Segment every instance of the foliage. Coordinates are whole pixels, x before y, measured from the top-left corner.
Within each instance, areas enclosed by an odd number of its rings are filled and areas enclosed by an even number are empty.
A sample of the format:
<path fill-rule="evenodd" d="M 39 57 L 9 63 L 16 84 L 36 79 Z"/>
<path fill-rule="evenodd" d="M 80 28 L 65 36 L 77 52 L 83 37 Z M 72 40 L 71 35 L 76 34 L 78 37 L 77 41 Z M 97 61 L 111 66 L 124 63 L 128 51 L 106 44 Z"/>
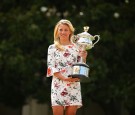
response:
<path fill-rule="evenodd" d="M 32 97 L 37 99 L 41 102 L 48 102 L 50 85 L 44 81 L 46 73 L 46 67 L 47 49 L 49 44 L 53 43 L 53 30 L 56 23 L 59 19 L 64 18 L 69 19 L 73 24 L 76 30 L 75 34 L 79 33 L 83 31 L 83 26 L 87 25 L 90 26 L 89 33 L 93 35 L 100 34 L 101 39 L 96 46 L 87 53 L 89 53 L 87 61 L 88 65 L 91 67 L 90 72 L 90 82 L 86 84 L 82 84 L 82 91 L 83 97 L 86 97 L 86 101 L 90 96 L 92 101 L 93 100 L 104 105 L 110 104 L 113 100 L 118 101 L 119 99 L 130 112 L 135 107 L 134 102 L 135 102 L 134 98 L 135 94 L 134 92 L 135 88 L 134 68 L 135 48 L 134 44 L 135 42 L 134 35 L 135 29 L 135 25 L 133 22 L 135 19 L 134 15 L 135 11 L 134 7 L 135 3 L 134 1 L 123 0 L 115 1 L 102 0 L 98 1 L 97 0 L 71 1 L 65 1 L 65 3 L 61 5 L 64 1 L 60 0 L 55 1 L 49 0 L 44 1 L 40 0 L 31 1 L 33 0 L 25 1 L 20 0 L 18 1 L 14 0 L 6 1 L 2 0 L 0 6 L 0 74 L 0 102 L 8 105 L 17 107 L 25 104 L 27 99 Z"/>

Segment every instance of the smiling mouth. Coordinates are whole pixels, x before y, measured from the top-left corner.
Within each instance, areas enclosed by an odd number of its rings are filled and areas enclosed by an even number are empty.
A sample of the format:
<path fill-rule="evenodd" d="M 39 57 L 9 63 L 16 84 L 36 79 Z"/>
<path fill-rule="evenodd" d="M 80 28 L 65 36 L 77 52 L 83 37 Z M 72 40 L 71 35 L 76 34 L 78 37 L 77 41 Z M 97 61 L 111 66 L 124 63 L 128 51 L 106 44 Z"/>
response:
<path fill-rule="evenodd" d="M 61 35 L 61 37 L 66 37 L 66 35 Z"/>
<path fill-rule="evenodd" d="M 64 36 L 66 34 L 61 34 L 61 36 Z"/>

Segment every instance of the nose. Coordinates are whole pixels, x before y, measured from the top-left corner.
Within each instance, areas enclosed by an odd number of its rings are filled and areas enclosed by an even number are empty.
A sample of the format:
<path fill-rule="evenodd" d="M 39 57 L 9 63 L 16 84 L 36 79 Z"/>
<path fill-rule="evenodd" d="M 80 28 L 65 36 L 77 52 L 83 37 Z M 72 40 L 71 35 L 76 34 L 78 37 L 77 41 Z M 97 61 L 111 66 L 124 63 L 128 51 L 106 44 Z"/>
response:
<path fill-rule="evenodd" d="M 66 33 L 64 32 L 66 31 L 61 31 L 62 34 Z"/>

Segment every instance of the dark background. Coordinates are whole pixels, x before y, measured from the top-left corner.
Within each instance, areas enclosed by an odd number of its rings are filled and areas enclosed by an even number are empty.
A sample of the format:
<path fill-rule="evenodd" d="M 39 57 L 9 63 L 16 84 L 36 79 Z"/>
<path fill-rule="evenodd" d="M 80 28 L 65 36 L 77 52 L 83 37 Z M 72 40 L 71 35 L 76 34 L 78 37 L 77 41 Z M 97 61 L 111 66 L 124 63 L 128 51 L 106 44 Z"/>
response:
<path fill-rule="evenodd" d="M 82 88 L 83 102 L 86 107 L 92 103 L 89 102 L 91 101 L 97 103 L 101 106 L 105 113 L 105 115 L 121 115 L 121 107 L 124 107 L 129 113 L 129 115 L 135 115 L 135 73 L 134 69 L 135 59 L 135 22 L 135 7 L 135 1 L 131 0 L 85 0 L 81 1 L 75 0 L 66 0 L 68 1 L 58 0 L 54 1 L 50 0 L 1 0 L 0 5 L 0 103 L 12 108 L 20 108 L 27 103 L 28 98 L 33 98 L 37 99 L 39 103 L 45 103 L 50 104 L 50 80 L 46 79 L 46 69 L 47 49 L 49 45 L 53 43 L 53 32 L 55 24 L 62 18 L 70 20 L 76 29 L 75 34 L 83 32 L 83 26 L 89 26 L 90 28 L 88 32 L 92 35 L 100 35 L 101 39 L 95 46 L 94 48 L 88 51 L 88 55 L 87 64 L 91 66 L 90 73 L 90 81 L 87 83 L 82 83 Z"/>

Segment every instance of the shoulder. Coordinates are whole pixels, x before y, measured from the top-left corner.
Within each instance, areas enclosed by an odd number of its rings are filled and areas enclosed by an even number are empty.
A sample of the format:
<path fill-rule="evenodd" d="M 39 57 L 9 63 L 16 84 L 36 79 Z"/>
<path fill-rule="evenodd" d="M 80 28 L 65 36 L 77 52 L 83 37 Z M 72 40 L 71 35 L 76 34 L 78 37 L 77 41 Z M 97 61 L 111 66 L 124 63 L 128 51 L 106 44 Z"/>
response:
<path fill-rule="evenodd" d="M 52 45 L 49 45 L 48 49 L 56 49 L 55 45 L 54 44 L 50 44 Z"/>
<path fill-rule="evenodd" d="M 56 52 L 58 50 L 55 45 L 56 44 L 51 44 L 50 46 L 49 44 L 48 51 L 49 52 Z"/>

